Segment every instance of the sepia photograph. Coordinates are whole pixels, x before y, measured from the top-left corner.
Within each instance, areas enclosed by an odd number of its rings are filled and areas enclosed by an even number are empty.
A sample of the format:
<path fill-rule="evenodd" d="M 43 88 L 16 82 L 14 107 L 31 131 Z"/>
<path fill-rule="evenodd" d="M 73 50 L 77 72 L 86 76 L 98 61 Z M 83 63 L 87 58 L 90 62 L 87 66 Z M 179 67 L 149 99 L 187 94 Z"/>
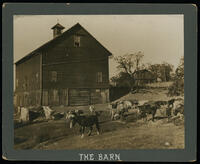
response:
<path fill-rule="evenodd" d="M 14 150 L 25 150 L 29 149 L 38 150 L 88 150 L 121 149 L 125 150 L 152 149 L 185 149 L 185 127 L 184 98 L 184 14 L 148 14 L 142 15 L 132 14 L 130 15 L 13 15 L 13 22 L 13 75 L 14 137 Z M 118 160 L 119 156 L 115 154 L 99 156 L 103 160 Z"/>

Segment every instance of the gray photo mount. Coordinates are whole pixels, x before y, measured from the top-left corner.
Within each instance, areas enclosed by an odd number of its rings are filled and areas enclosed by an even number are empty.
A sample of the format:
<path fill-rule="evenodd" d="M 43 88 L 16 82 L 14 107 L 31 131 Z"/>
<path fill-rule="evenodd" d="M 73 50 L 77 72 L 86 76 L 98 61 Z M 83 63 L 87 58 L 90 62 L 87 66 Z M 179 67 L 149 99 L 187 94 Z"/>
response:
<path fill-rule="evenodd" d="M 15 3 L 4 3 L 2 7 L 3 21 L 2 31 L 3 36 L 2 66 L 2 139 L 2 157 L 6 160 L 20 160 L 53 161 L 80 161 L 80 154 L 97 154 L 101 153 L 106 154 L 111 153 L 120 154 L 121 161 L 154 161 L 192 162 L 196 160 L 197 140 L 197 63 L 197 7 L 193 4 L 128 4 L 124 3 L 102 4 L 94 3 L 96 4 L 82 4 L 76 3 L 72 4 L 60 3 Z M 142 15 L 155 14 L 184 14 L 184 36 L 185 82 L 184 84 L 185 94 L 185 149 L 180 149 L 150 150 L 81 150 L 15 150 L 13 144 L 14 146 L 13 107 L 13 15 L 64 15 L 66 14 L 73 15 L 125 15 L 138 14 Z"/>

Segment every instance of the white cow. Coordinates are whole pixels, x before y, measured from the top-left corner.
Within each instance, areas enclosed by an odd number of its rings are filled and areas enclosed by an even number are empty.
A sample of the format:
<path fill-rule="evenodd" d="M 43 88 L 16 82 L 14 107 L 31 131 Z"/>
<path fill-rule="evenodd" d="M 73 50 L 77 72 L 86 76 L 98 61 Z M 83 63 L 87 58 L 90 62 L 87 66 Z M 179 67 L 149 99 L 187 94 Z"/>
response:
<path fill-rule="evenodd" d="M 119 118 L 121 116 L 123 117 L 124 112 L 128 112 L 128 110 L 132 108 L 132 103 L 129 101 L 126 100 L 122 101 L 123 100 L 110 104 L 112 105 L 111 112 L 111 120 L 116 119 L 114 118 Z"/>

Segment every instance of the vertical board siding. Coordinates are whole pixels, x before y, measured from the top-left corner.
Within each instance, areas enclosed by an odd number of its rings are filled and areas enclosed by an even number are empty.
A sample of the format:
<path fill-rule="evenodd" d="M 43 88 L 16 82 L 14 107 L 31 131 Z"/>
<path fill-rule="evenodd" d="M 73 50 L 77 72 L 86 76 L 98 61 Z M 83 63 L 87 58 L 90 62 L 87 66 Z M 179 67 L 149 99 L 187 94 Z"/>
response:
<path fill-rule="evenodd" d="M 43 73 L 42 71 L 43 77 L 43 89 L 56 88 L 108 88 L 107 70 L 106 59 L 105 61 L 89 63 L 73 63 L 75 64 L 70 63 L 66 63 L 64 64 L 43 66 Z M 49 76 L 50 72 L 51 72 L 56 70 L 57 74 L 57 81 L 51 81 L 51 76 Z M 97 74 L 98 72 L 102 72 L 102 82 L 97 82 Z"/>
<path fill-rule="evenodd" d="M 102 103 L 101 90 L 102 89 L 91 89 L 91 104 L 98 104 Z"/>
<path fill-rule="evenodd" d="M 110 54 L 103 46 L 86 31 L 80 27 L 76 27 L 71 35 L 63 35 L 49 44 L 43 47 L 43 49 L 37 51 L 42 51 L 40 55 L 36 55 L 27 60 L 16 65 L 16 87 L 16 103 L 19 105 L 24 106 L 40 104 L 45 105 L 86 105 L 100 103 L 105 103 L 109 101 L 109 84 L 108 57 Z M 80 47 L 74 47 L 74 36 L 76 35 L 80 36 Z M 56 79 L 51 80 L 51 75 L 52 71 L 56 72 Z M 102 81 L 97 81 L 97 73 L 102 74 Z M 100 88 L 100 93 L 95 91 Z"/>
<path fill-rule="evenodd" d="M 49 105 L 48 100 L 48 91 L 43 91 L 42 104 L 42 105 L 46 106 Z"/>
<path fill-rule="evenodd" d="M 60 92 L 61 93 L 60 96 L 59 104 L 62 105 L 67 106 L 68 104 L 68 89 L 61 89 Z"/>
<path fill-rule="evenodd" d="M 37 55 L 24 62 L 17 65 L 16 66 L 16 82 L 18 83 L 16 86 L 15 93 L 17 96 L 17 106 L 26 106 L 39 105 L 40 103 L 40 98 L 41 88 L 40 83 L 41 79 L 40 74 L 40 55 Z"/>
<path fill-rule="evenodd" d="M 90 91 L 87 89 L 70 89 L 69 92 L 69 98 L 70 96 L 69 100 L 69 104 L 73 106 L 76 105 L 89 105 L 90 103 Z"/>

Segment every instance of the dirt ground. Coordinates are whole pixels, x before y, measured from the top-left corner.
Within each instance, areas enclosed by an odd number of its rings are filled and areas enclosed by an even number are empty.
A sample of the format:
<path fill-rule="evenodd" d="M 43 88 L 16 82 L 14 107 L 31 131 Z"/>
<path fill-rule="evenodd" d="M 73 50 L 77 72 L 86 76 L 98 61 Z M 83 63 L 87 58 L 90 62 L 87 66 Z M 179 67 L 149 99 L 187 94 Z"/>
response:
<path fill-rule="evenodd" d="M 108 107 L 108 104 L 100 104 L 95 106 L 97 110 L 104 110 L 100 118 L 100 125 L 101 131 L 100 135 L 96 135 L 96 128 L 94 128 L 91 136 L 87 136 L 88 129 L 86 129 L 85 137 L 81 140 L 78 124 L 72 129 L 69 128 L 69 123 L 66 119 L 56 120 L 58 121 L 53 120 L 37 123 L 32 124 L 22 127 L 15 129 L 14 134 L 15 138 L 14 143 L 15 143 L 14 148 L 17 149 L 85 149 L 184 149 L 184 122 L 178 124 L 174 122 L 168 122 L 167 118 L 160 119 L 156 119 L 155 122 L 149 121 L 145 122 L 144 120 L 137 120 L 131 116 L 125 121 L 110 121 L 110 115 Z M 156 88 L 133 94 L 128 94 L 121 98 L 123 100 L 137 99 L 140 100 L 151 100 L 155 101 L 160 100 L 166 100 L 170 98 L 166 96 L 166 89 Z M 54 110 L 65 112 L 71 109 L 74 109 L 74 107 L 54 107 Z M 88 109 L 88 107 L 77 107 L 75 108 L 82 109 Z"/>

